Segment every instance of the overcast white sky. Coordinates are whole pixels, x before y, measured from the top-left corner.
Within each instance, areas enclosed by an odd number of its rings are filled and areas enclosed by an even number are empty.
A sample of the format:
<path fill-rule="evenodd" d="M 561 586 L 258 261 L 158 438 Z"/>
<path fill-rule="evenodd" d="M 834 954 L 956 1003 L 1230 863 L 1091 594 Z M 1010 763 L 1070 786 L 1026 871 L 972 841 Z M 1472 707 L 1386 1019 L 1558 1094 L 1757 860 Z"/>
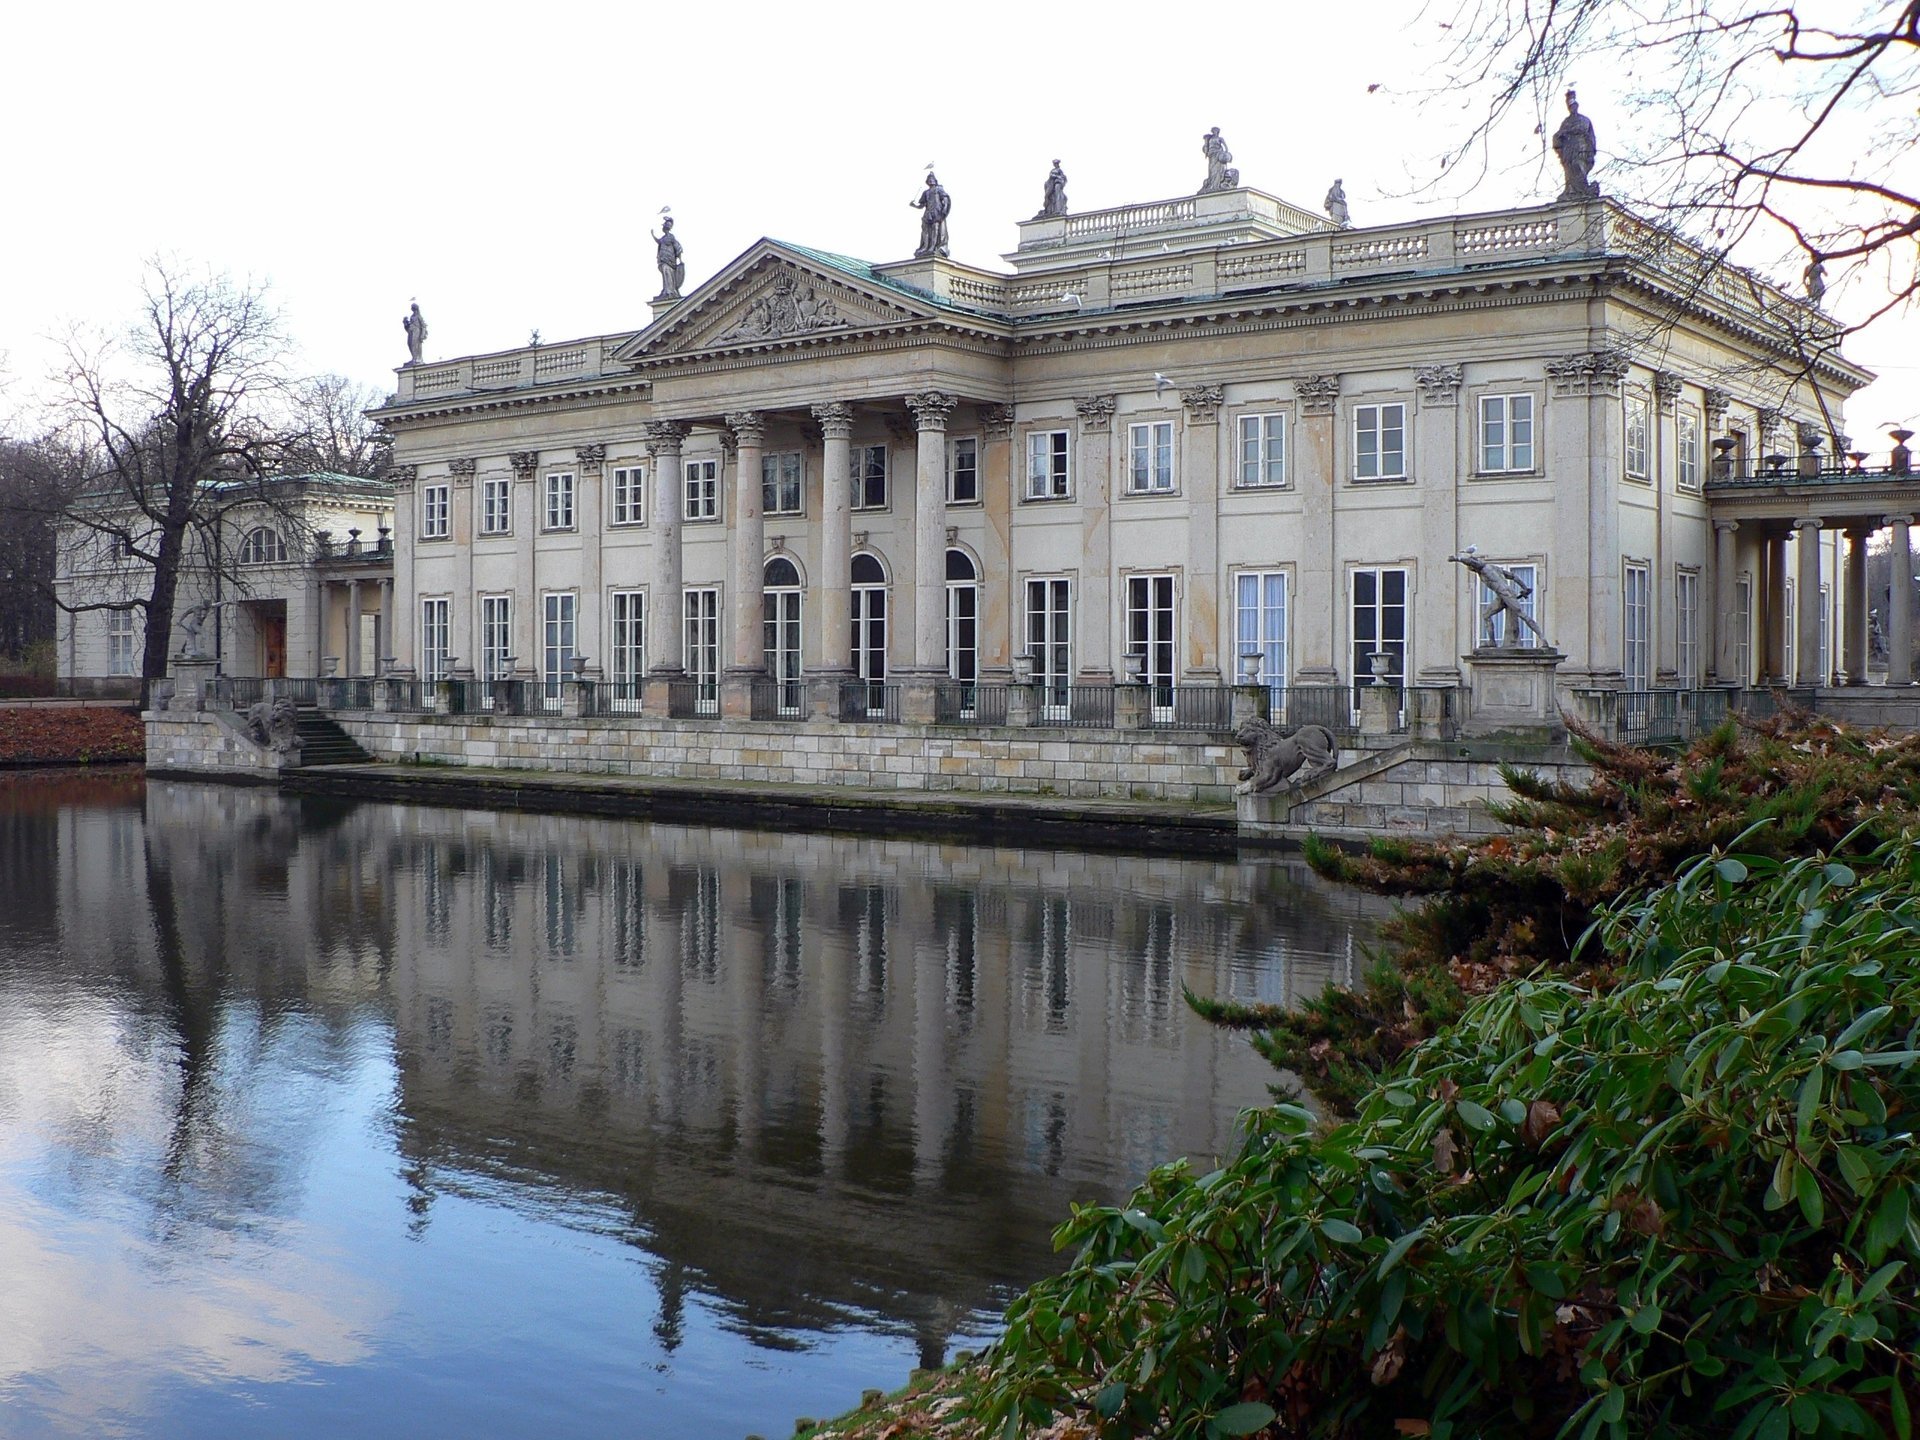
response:
<path fill-rule="evenodd" d="M 8 18 L 0 129 L 8 138 L 9 222 L 0 238 L 0 413 L 28 421 L 67 322 L 122 324 L 134 314 L 143 258 L 162 252 L 270 283 L 307 368 L 386 387 L 406 352 L 399 319 L 416 296 L 429 322 L 428 359 L 516 346 L 537 326 L 546 341 L 639 327 L 657 283 L 648 231 L 670 203 L 694 286 L 763 234 L 881 261 L 908 257 L 917 238 L 916 196 L 929 159 L 954 197 L 954 256 L 997 269 L 1058 155 L 1076 211 L 1193 192 L 1204 173 L 1199 137 L 1219 124 L 1246 182 L 1316 210 L 1331 179 L 1343 176 L 1357 225 L 1412 218 L 1424 208 L 1487 209 L 1551 199 L 1561 178 L 1538 138 L 1516 130 L 1496 172 L 1468 196 L 1407 197 L 1465 111 L 1413 98 L 1440 50 L 1435 18 L 1412 0 L 1228 3 L 812 4 L 366 3 L 145 3 L 17 6 Z M 1864 338 L 1850 352 L 1886 377 L 1848 409 L 1852 434 L 1881 450 L 1880 422 L 1920 416 L 1920 353 L 1911 319 Z M 1610 127 L 1622 124 L 1601 73 L 1575 77 L 1600 134 L 1603 184 Z"/>

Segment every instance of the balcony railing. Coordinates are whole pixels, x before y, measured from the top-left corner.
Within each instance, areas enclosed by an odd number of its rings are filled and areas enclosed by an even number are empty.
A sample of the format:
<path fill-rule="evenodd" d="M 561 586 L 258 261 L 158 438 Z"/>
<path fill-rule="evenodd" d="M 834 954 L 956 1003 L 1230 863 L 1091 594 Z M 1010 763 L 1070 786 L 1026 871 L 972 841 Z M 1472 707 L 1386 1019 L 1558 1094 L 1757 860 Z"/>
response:
<path fill-rule="evenodd" d="M 1147 724 L 1152 728 L 1202 731 L 1222 733 L 1232 730 L 1233 690 L 1220 686 L 1167 685 L 1153 687 Z"/>
<path fill-rule="evenodd" d="M 668 710 L 670 719 L 687 719 L 718 715 L 720 706 L 717 682 L 692 680 L 671 682 L 668 687 Z"/>
<path fill-rule="evenodd" d="M 840 687 L 837 710 L 838 718 L 844 722 L 868 721 L 886 723 L 898 723 L 901 716 L 901 686 L 886 681 L 844 681 Z"/>
<path fill-rule="evenodd" d="M 985 685 L 973 682 L 950 682 L 936 687 L 936 723 L 950 725 L 1005 725 L 1007 721 L 1010 687 L 1003 685 Z"/>
<path fill-rule="evenodd" d="M 806 685 L 799 679 L 769 679 L 751 681 L 750 694 L 750 718 L 759 721 L 795 721 L 805 719 L 808 711 Z"/>

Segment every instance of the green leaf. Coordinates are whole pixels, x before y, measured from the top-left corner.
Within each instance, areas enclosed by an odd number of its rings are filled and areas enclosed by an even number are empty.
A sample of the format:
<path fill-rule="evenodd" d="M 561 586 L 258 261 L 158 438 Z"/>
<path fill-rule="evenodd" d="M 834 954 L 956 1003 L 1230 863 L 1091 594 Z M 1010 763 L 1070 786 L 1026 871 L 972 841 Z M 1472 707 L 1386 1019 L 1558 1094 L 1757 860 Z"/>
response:
<path fill-rule="evenodd" d="M 1347 1221 L 1336 1218 L 1328 1218 L 1321 1221 L 1319 1227 L 1323 1235 L 1338 1244 L 1359 1244 L 1364 1238 L 1364 1234 L 1358 1227 Z"/>
<path fill-rule="evenodd" d="M 1736 884 L 1745 880 L 1749 873 L 1746 865 L 1736 858 L 1726 857 L 1716 862 L 1714 869 L 1722 880 Z"/>
<path fill-rule="evenodd" d="M 1123 1382 L 1114 1382 L 1099 1391 L 1095 1399 L 1095 1411 L 1104 1419 L 1109 1419 L 1119 1412 L 1125 1402 L 1128 1386 Z"/>
<path fill-rule="evenodd" d="M 1474 1130 L 1484 1132 L 1492 1130 L 1497 1123 L 1494 1115 L 1483 1107 L 1471 1101 L 1462 1099 L 1456 1102 L 1456 1109 L 1463 1122 Z"/>
<path fill-rule="evenodd" d="M 1165 1240 L 1165 1230 L 1160 1222 L 1137 1208 L 1130 1208 L 1121 1212 L 1121 1219 L 1128 1225 L 1158 1243 Z"/>
<path fill-rule="evenodd" d="M 1803 1166 L 1798 1168 L 1794 1181 L 1796 1198 L 1802 1213 L 1810 1226 L 1819 1227 L 1824 1220 L 1824 1203 L 1815 1171 L 1811 1167 Z"/>
<path fill-rule="evenodd" d="M 1390 1273 L 1412 1247 L 1424 1237 L 1426 1225 L 1422 1224 L 1404 1233 L 1393 1241 L 1383 1255 L 1379 1268 L 1378 1273 L 1383 1278 Z"/>
<path fill-rule="evenodd" d="M 1881 1005 L 1868 1010 L 1858 1016 L 1835 1038 L 1834 1049 L 1841 1049 L 1851 1046 L 1854 1042 L 1881 1023 L 1892 1014 L 1892 1006 Z"/>
<path fill-rule="evenodd" d="M 1904 1388 L 1900 1378 L 1896 1375 L 1896 1382 L 1889 1393 L 1889 1403 L 1896 1440 L 1912 1440 L 1912 1428 L 1910 1410 L 1903 1392 Z"/>
<path fill-rule="evenodd" d="M 1828 1057 L 1827 1063 L 1834 1071 L 1848 1071 L 1860 1068 L 1865 1062 L 1866 1057 L 1858 1049 L 1846 1049 L 1837 1051 Z"/>
<path fill-rule="evenodd" d="M 1227 1436 L 1239 1436 L 1253 1434 L 1271 1424 L 1277 1417 L 1277 1412 L 1269 1405 L 1257 1402 L 1243 1402 L 1218 1411 L 1211 1419 L 1210 1428 L 1217 1434 Z"/>

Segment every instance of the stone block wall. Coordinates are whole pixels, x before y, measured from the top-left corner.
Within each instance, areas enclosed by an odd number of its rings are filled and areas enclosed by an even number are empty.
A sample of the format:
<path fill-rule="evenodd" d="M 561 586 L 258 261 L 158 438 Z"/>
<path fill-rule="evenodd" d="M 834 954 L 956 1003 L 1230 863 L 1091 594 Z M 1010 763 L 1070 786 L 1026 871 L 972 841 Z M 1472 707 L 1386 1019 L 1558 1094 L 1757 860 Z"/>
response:
<path fill-rule="evenodd" d="M 251 739 L 229 712 L 213 710 L 168 710 L 143 713 L 146 733 L 146 766 L 151 773 L 192 774 L 243 782 L 274 783 L 283 767 L 297 764 L 297 751 L 290 756 L 280 755 Z"/>
<path fill-rule="evenodd" d="M 350 736 L 377 759 L 691 780 L 752 781 L 866 788 L 1228 803 L 1242 758 L 1238 747 L 1197 734 L 1104 730 L 971 730 L 879 724 L 793 725 L 737 721 L 480 716 L 448 717 L 355 712 L 333 715 Z"/>

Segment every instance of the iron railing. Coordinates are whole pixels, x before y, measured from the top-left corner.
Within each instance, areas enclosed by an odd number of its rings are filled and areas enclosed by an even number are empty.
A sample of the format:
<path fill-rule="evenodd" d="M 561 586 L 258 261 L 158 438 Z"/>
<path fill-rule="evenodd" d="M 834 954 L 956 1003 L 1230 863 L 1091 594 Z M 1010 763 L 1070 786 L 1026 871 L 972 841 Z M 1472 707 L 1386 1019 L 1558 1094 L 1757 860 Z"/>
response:
<path fill-rule="evenodd" d="M 638 678 L 621 678 L 588 683 L 582 706 L 583 714 L 603 717 L 636 714 L 642 713 L 644 682 Z"/>
<path fill-rule="evenodd" d="M 1190 685 L 1154 685 L 1152 689 L 1147 721 L 1150 728 L 1206 731 L 1212 734 L 1232 730 L 1233 691 L 1229 687 Z"/>
<path fill-rule="evenodd" d="M 959 725 L 1005 725 L 1007 721 L 1010 686 L 953 681 L 937 685 L 935 697 L 935 721 L 940 724 Z"/>
<path fill-rule="evenodd" d="M 844 722 L 868 721 L 898 723 L 901 715 L 901 686 L 883 681 L 842 681 L 839 693 L 837 710 L 838 718 Z"/>
<path fill-rule="evenodd" d="M 1047 683 L 1039 686 L 1038 705 L 1034 723 L 1039 725 L 1081 728 L 1113 728 L 1115 716 L 1115 686 L 1081 686 Z"/>
<path fill-rule="evenodd" d="M 668 688 L 668 714 L 671 719 L 686 719 L 718 715 L 720 707 L 717 683 L 712 681 L 689 680 L 670 682 Z"/>
<path fill-rule="evenodd" d="M 750 719 L 762 721 L 794 721 L 806 718 L 808 708 L 805 682 L 798 679 L 777 679 L 767 678 L 750 681 Z"/>

